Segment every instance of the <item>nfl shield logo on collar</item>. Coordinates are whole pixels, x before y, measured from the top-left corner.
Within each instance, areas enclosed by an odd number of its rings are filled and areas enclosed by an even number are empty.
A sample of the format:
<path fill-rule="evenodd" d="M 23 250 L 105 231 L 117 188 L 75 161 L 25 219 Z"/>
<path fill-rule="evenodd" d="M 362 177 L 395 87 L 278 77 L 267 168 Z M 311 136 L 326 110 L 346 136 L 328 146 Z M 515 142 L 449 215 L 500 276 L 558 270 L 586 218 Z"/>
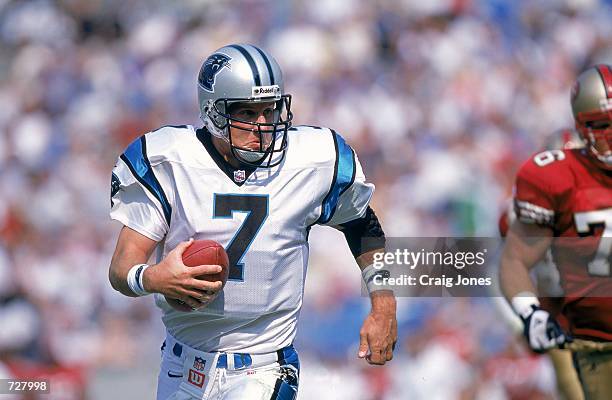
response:
<path fill-rule="evenodd" d="M 200 357 L 195 357 L 193 368 L 199 371 L 203 371 L 205 368 L 206 360 Z"/>
<path fill-rule="evenodd" d="M 244 170 L 238 170 L 234 171 L 234 178 L 235 182 L 244 182 L 246 178 L 246 174 Z"/>

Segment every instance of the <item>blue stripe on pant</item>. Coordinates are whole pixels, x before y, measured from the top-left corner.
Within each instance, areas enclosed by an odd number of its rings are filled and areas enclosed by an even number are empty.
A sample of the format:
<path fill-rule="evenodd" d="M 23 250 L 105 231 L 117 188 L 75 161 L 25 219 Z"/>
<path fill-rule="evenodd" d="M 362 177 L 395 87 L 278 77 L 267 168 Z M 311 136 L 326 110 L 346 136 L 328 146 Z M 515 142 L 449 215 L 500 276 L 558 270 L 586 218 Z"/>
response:
<path fill-rule="evenodd" d="M 275 387 L 275 391 L 271 399 L 274 400 L 294 400 L 297 396 L 297 386 L 290 385 L 283 381 L 279 379 L 277 382 L 277 386 Z"/>
<path fill-rule="evenodd" d="M 292 345 L 277 352 L 278 357 L 278 361 L 281 366 L 281 372 L 282 376 L 277 380 L 271 400 L 294 400 L 297 396 L 298 384 L 300 367 L 298 355 Z"/>

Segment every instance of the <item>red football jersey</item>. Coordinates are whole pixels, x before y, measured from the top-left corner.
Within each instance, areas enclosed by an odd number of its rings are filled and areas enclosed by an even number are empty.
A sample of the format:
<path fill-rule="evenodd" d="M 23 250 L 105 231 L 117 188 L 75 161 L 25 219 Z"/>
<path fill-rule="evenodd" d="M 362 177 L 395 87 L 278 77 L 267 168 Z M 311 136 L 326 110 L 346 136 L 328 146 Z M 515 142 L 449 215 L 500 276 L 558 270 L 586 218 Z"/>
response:
<path fill-rule="evenodd" d="M 517 175 L 514 200 L 515 212 L 520 221 L 549 227 L 553 230 L 555 238 L 552 247 L 553 260 L 559 269 L 565 296 L 563 312 L 570 322 L 570 331 L 575 337 L 612 341 L 612 279 L 610 267 L 612 244 L 612 173 L 596 167 L 584 149 L 567 150 L 552 150 L 538 153 L 524 164 Z"/>

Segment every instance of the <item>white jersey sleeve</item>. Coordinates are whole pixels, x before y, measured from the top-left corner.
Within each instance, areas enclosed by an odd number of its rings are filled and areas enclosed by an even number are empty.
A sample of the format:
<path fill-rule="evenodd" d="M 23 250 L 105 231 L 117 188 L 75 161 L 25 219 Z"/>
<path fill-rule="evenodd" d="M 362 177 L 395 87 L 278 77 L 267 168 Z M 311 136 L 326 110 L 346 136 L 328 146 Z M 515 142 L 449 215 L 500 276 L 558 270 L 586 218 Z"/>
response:
<path fill-rule="evenodd" d="M 146 137 L 142 136 L 131 144 L 120 157 L 112 172 L 111 191 L 111 218 L 155 241 L 161 241 L 168 232 L 171 212 L 171 207 L 148 159 L 146 148 Z"/>
<path fill-rule="evenodd" d="M 338 133 L 333 132 L 336 155 L 336 162 L 334 168 L 334 175 L 330 189 L 323 202 L 321 215 L 319 219 L 318 223 L 323 225 L 336 226 L 361 217 L 365 214 L 368 205 L 373 194 L 375 188 L 373 184 L 367 182 L 358 158 L 353 150 Z"/>

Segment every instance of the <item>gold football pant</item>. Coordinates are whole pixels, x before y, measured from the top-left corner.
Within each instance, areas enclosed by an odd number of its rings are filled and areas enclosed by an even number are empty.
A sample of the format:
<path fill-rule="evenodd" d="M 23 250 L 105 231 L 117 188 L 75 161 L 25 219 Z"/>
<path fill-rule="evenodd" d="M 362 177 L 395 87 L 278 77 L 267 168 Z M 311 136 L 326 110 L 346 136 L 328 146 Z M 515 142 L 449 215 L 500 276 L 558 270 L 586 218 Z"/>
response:
<path fill-rule="evenodd" d="M 548 352 L 548 354 L 554 366 L 557 382 L 557 388 L 562 400 L 584 400 L 584 396 L 578 375 L 573 363 L 572 354 L 571 350 L 559 349 L 553 349 Z"/>
<path fill-rule="evenodd" d="M 580 339 L 576 339 L 567 346 L 574 354 L 574 360 L 582 386 L 585 400 L 607 400 L 612 399 L 612 342 L 597 342 Z"/>

